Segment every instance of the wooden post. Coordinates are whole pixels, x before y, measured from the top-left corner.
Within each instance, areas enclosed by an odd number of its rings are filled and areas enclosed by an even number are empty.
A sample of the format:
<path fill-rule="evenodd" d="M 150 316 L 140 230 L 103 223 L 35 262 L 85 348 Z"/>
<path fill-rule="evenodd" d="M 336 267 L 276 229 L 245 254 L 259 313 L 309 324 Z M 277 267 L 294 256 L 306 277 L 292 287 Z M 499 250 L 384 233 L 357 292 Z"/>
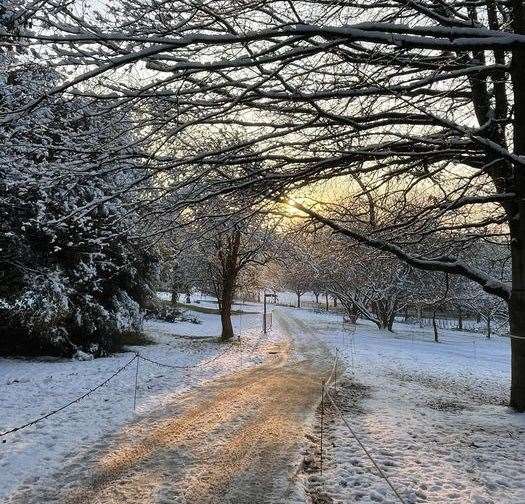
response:
<path fill-rule="evenodd" d="M 320 443 L 320 472 L 322 476 L 323 470 L 323 433 L 324 411 L 324 398 L 325 384 L 323 380 L 322 385 L 321 407 L 321 422 Z"/>
<path fill-rule="evenodd" d="M 337 347 L 336 349 L 336 356 L 334 368 L 334 387 L 337 391 L 337 373 L 338 357 L 338 353 L 339 351 Z"/>

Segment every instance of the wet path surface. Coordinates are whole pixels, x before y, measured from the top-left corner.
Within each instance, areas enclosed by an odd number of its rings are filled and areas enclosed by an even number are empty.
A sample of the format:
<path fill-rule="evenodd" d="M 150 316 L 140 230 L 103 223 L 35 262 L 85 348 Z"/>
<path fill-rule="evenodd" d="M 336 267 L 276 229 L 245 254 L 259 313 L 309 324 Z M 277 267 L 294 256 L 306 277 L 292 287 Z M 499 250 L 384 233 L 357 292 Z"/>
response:
<path fill-rule="evenodd" d="M 170 404 L 162 410 L 139 418 L 112 436 L 101 439 L 88 454 L 73 455 L 64 465 L 63 470 L 51 480 L 26 490 L 20 489 L 9 503 L 131 503 L 260 504 L 304 502 L 293 483 L 293 476 L 298 468 L 301 448 L 308 423 L 319 401 L 321 380 L 329 373 L 331 357 L 324 346 L 316 341 L 306 325 L 286 312 L 277 312 L 273 314 L 284 339 L 268 346 L 268 360 L 260 366 L 235 373 L 193 389 L 190 393 L 176 396 Z"/>

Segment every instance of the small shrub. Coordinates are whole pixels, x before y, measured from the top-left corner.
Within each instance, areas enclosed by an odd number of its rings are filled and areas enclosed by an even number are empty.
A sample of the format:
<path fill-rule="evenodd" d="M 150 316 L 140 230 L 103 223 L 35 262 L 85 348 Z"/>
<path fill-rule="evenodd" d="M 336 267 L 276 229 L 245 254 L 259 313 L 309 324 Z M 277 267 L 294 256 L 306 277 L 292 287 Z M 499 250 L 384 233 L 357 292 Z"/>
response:
<path fill-rule="evenodd" d="M 196 317 L 187 315 L 187 312 L 178 307 L 166 302 L 159 302 L 148 309 L 146 313 L 146 319 L 153 319 L 172 323 L 179 322 L 188 322 L 196 324 L 200 324 L 202 322 Z"/>

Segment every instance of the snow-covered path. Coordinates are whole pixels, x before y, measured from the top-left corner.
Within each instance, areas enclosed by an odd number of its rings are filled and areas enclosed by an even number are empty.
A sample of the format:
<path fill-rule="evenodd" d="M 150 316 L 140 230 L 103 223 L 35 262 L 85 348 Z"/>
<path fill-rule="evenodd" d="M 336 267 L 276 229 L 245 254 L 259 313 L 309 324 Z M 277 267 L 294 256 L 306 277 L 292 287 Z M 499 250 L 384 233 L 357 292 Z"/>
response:
<path fill-rule="evenodd" d="M 525 416 L 511 412 L 505 405 L 508 398 L 509 351 L 507 339 L 486 340 L 483 336 L 455 331 L 441 331 L 441 343 L 433 343 L 430 330 L 398 323 L 395 334 L 380 331 L 366 323 L 359 323 L 355 334 L 342 328 L 340 315 L 279 307 L 274 311 L 274 331 L 270 339 L 262 339 L 258 323 L 243 333 L 246 344 L 244 355 L 238 349 L 213 363 L 218 366 L 182 387 L 179 383 L 185 373 L 175 373 L 173 376 L 155 368 L 143 370 L 139 415 L 126 423 L 112 410 L 123 427 L 85 438 L 75 453 L 53 459 L 53 469 L 40 478 L 27 480 L 8 495 L 7 503 L 303 504 L 396 503 L 395 497 L 337 416 L 329 407 L 325 409 L 324 473 L 319 472 L 319 410 L 320 382 L 328 376 L 337 352 L 343 364 L 336 371 L 340 380 L 336 400 L 353 427 L 407 503 L 525 504 L 525 474 L 521 462 L 525 458 Z M 53 440 L 60 439 L 61 427 L 48 431 L 44 427 L 35 437 L 21 437 L 14 452 L 36 472 L 42 470 L 30 459 L 31 447 L 45 438 L 47 449 L 35 452 L 40 459 L 63 452 L 54 451 Z M 166 361 L 175 344 L 188 351 L 188 340 L 168 334 L 166 343 L 142 349 L 150 357 Z M 214 335 L 212 323 L 197 327 L 177 325 L 177 332 L 198 331 Z M 65 425 L 68 438 L 82 419 L 94 420 L 81 412 Z M 157 332 L 174 330 L 173 324 L 155 324 L 151 329 Z M 127 390 L 127 399 L 118 398 L 117 405 L 128 407 L 132 391 Z M 204 359 L 195 355 L 186 357 L 191 362 Z M 194 342 L 200 353 L 204 341 Z M 20 444 L 25 438 L 34 444 Z"/>
<path fill-rule="evenodd" d="M 261 318 L 256 314 L 232 317 L 237 334 L 242 334 L 242 344 L 224 345 L 217 342 L 216 337 L 220 332 L 220 317 L 215 314 L 195 313 L 201 324 L 186 323 L 148 322 L 146 328 L 155 345 L 130 347 L 129 351 L 90 361 L 81 361 L 70 359 L 0 359 L 0 433 L 24 424 L 42 416 L 81 396 L 106 380 L 133 357 L 135 351 L 154 361 L 182 367 L 178 368 L 161 367 L 148 361 L 140 360 L 139 367 L 136 408 L 138 415 L 144 415 L 160 409 L 175 396 L 205 382 L 241 369 L 258 366 L 268 354 L 264 351 L 260 328 Z M 6 502 L 13 492 L 33 489 L 59 470 L 71 456 L 89 451 L 98 439 L 103 439 L 134 419 L 134 396 L 136 367 L 134 362 L 109 382 L 87 397 L 64 410 L 36 424 L 2 437 L 0 441 L 0 502 Z"/>
<path fill-rule="evenodd" d="M 88 451 L 72 457 L 56 474 L 37 485 L 14 494 L 8 502 L 34 504 L 43 502 L 74 503 L 253 503 L 305 502 L 291 478 L 299 465 L 304 438 L 319 400 L 321 379 L 328 373 L 332 359 L 325 346 L 305 336 L 305 326 L 300 321 L 282 313 L 275 317 L 279 330 L 283 335 L 282 341 L 266 343 L 267 362 L 255 368 L 236 372 L 166 401 L 163 408 L 142 416 L 118 433 L 101 439 Z M 303 331 L 301 341 L 293 341 L 292 334 Z"/>

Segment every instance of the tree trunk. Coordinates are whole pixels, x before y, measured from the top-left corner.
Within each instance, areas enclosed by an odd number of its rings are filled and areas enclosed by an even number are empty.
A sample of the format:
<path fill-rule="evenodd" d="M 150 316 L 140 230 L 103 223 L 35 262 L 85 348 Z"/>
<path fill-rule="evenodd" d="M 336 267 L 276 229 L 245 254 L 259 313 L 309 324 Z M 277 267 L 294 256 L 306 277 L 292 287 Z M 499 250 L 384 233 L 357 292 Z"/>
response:
<path fill-rule="evenodd" d="M 395 319 L 395 311 L 391 313 L 388 320 L 388 324 L 387 327 L 388 331 L 393 332 L 393 326 Z"/>
<path fill-rule="evenodd" d="M 314 295 L 316 299 L 316 304 L 319 304 L 319 293 L 314 292 Z"/>
<path fill-rule="evenodd" d="M 222 330 L 220 340 L 224 341 L 232 339 L 234 335 L 231 317 L 231 311 L 236 287 L 236 283 L 239 270 L 238 262 L 241 239 L 241 231 L 235 230 L 232 234 L 224 239 L 219 239 L 217 246 L 218 256 L 221 266 L 220 274 L 216 282 L 218 291 L 220 291 L 219 310 L 220 308 Z"/>
<path fill-rule="evenodd" d="M 329 311 L 329 299 L 328 294 L 329 293 L 325 292 L 325 297 L 326 307 L 326 311 Z"/>
<path fill-rule="evenodd" d="M 385 329 L 392 332 L 395 315 L 397 302 L 393 305 L 387 300 L 381 300 L 379 301 L 374 301 L 372 304 L 372 308 L 377 320 L 375 322 L 379 329 Z"/>
<path fill-rule="evenodd" d="M 191 298 L 190 293 L 187 292 L 186 295 L 186 303 L 189 304 L 191 303 Z"/>
<path fill-rule="evenodd" d="M 353 324 L 356 324 L 360 313 L 358 307 L 354 304 L 356 303 L 352 303 L 351 314 L 351 320 Z"/>
<path fill-rule="evenodd" d="M 222 330 L 220 338 L 223 341 L 227 341 L 233 338 L 234 334 L 233 327 L 231 319 L 231 310 L 222 310 L 221 313 L 221 320 Z"/>
<path fill-rule="evenodd" d="M 221 296 L 220 309 L 222 330 L 220 340 L 225 341 L 232 339 L 234 335 L 233 327 L 231 319 L 232 304 L 234 299 L 236 282 L 237 276 L 235 267 L 236 261 L 233 260 L 228 262 L 223 270 L 222 277 Z"/>
<path fill-rule="evenodd" d="M 179 300 L 179 295 L 180 285 L 179 280 L 175 275 L 175 279 L 172 281 L 171 288 L 171 304 L 173 305 L 177 305 Z"/>
<path fill-rule="evenodd" d="M 355 303 L 346 301 L 346 302 L 342 301 L 341 302 L 344 307 L 346 311 L 348 316 L 348 320 L 353 324 L 356 324 L 357 320 L 359 316 L 359 310 L 356 305 Z"/>
<path fill-rule="evenodd" d="M 234 335 L 232 322 L 231 319 L 231 312 L 233 300 L 234 288 L 233 289 L 234 284 L 232 279 L 225 279 L 223 286 L 220 307 L 221 322 L 222 330 L 220 338 L 223 342 L 232 339 Z"/>
<path fill-rule="evenodd" d="M 491 315 L 488 315 L 487 318 L 487 339 L 490 339 L 491 335 Z"/>
<path fill-rule="evenodd" d="M 337 307 L 337 297 L 334 297 L 333 300 L 333 306 L 336 307 Z"/>
<path fill-rule="evenodd" d="M 301 308 L 301 296 L 302 294 L 298 292 L 296 292 L 297 296 L 297 308 Z"/>
<path fill-rule="evenodd" d="M 513 289 L 509 306 L 511 334 L 511 398 L 510 405 L 519 412 L 525 412 L 525 290 L 523 287 L 521 290 Z"/>
<path fill-rule="evenodd" d="M 511 238 L 512 270 L 512 289 L 509 304 L 511 343 L 511 398 L 510 405 L 518 411 L 525 412 L 525 174 L 522 166 L 514 166 L 514 186 L 512 190 L 516 194 L 515 203 L 507 209 Z M 521 156 L 525 155 L 525 71 L 525 50 L 521 48 L 514 48 L 512 52 L 511 74 L 514 99 L 514 121 L 513 136 L 514 154 Z M 516 34 L 525 34 L 525 6 L 521 0 L 512 0 L 513 27 Z"/>
<path fill-rule="evenodd" d="M 461 309 L 462 308 L 458 309 L 458 330 L 463 330 L 463 318 Z"/>
<path fill-rule="evenodd" d="M 433 311 L 432 320 L 434 335 L 434 340 L 435 342 L 439 342 L 438 329 L 437 330 L 436 317 L 436 310 Z"/>

